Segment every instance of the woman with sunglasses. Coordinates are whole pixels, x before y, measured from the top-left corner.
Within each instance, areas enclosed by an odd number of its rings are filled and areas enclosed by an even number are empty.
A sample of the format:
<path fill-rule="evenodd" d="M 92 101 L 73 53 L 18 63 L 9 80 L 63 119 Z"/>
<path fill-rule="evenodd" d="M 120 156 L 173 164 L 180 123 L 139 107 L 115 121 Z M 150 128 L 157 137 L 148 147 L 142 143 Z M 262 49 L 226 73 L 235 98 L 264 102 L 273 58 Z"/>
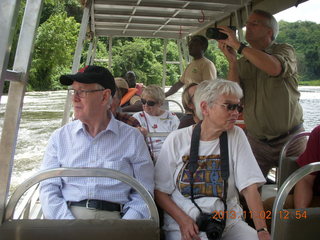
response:
<path fill-rule="evenodd" d="M 253 154 L 245 134 L 241 128 L 234 126 L 239 114 L 243 110 L 240 101 L 243 95 L 242 89 L 237 83 L 225 80 L 201 82 L 197 87 L 194 97 L 194 102 L 197 116 L 202 120 L 196 125 L 180 129 L 173 132 L 166 138 L 158 157 L 155 167 L 155 199 L 159 206 L 165 211 L 163 228 L 165 232 L 166 240 L 205 240 L 210 239 L 235 240 L 265 240 L 270 239 L 265 220 L 266 214 L 263 209 L 258 187 L 265 183 L 265 179 Z M 243 212 L 239 202 L 239 193 L 244 196 L 250 211 Z M 242 219 L 245 217 L 254 219 L 255 229 L 251 227 Z"/>
<path fill-rule="evenodd" d="M 161 107 L 165 99 L 165 95 L 162 89 L 158 86 L 154 85 L 150 85 L 144 89 L 141 95 L 141 100 L 143 111 L 135 113 L 133 117 L 137 119 L 140 123 L 143 128 L 146 128 L 149 133 L 170 132 L 177 129 L 180 122 L 175 114 L 167 110 L 162 109 Z M 147 142 L 151 151 L 152 156 L 155 162 L 159 152 L 164 141 L 166 137 L 147 137 Z"/>

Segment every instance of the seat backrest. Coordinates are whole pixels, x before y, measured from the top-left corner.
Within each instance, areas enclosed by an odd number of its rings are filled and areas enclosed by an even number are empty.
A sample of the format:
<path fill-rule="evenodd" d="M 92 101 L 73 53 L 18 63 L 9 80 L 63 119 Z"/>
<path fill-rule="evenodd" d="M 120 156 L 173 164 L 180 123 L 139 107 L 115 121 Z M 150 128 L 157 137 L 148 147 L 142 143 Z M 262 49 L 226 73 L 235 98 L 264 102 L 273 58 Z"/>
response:
<path fill-rule="evenodd" d="M 283 161 L 282 167 L 278 170 L 282 173 L 279 173 L 278 184 L 278 186 L 281 186 L 286 179 L 295 171 L 299 168 L 299 165 L 296 163 L 297 157 L 285 157 L 281 160 Z"/>
<path fill-rule="evenodd" d="M 112 169 L 86 168 L 58 168 L 40 172 L 19 185 L 11 197 L 5 209 L 5 220 L 0 225 L 0 239 L 21 240 L 50 239 L 54 240 L 71 239 L 90 239 L 94 240 L 99 239 L 111 239 L 115 240 L 132 239 L 160 239 L 159 218 L 158 211 L 151 195 L 138 181 L 127 175 Z M 144 220 L 98 220 L 94 219 L 90 220 L 46 220 L 38 219 L 34 220 L 26 219 L 13 219 L 15 209 L 19 200 L 28 189 L 39 182 L 53 177 L 105 177 L 119 180 L 127 184 L 137 191 L 148 206 L 150 215 L 150 219 Z"/>
<path fill-rule="evenodd" d="M 277 226 L 274 237 L 271 239 L 278 240 L 299 240 L 304 239 L 309 240 L 313 240 L 319 239 L 320 233 L 320 219 L 319 215 L 320 211 L 320 208 L 309 208 L 305 209 L 281 209 L 277 214 L 281 216 L 279 222 L 279 226 Z"/>
<path fill-rule="evenodd" d="M 287 141 L 287 142 L 283 147 L 280 156 L 279 161 L 279 165 L 277 177 L 277 185 L 278 189 L 280 188 L 283 183 L 288 177 L 288 176 L 296 170 L 297 170 L 299 166 L 295 163 L 296 159 L 300 156 L 288 157 L 286 155 L 288 150 L 292 144 L 297 142 L 297 141 L 307 137 L 310 135 L 310 132 L 302 132 L 295 135 Z"/>
<path fill-rule="evenodd" d="M 272 217 L 272 223 L 271 234 L 273 240 L 284 240 L 288 239 L 293 240 L 308 239 L 319 239 L 320 233 L 320 219 L 319 215 L 320 211 L 320 208 L 294 209 L 283 209 L 284 203 L 289 193 L 296 183 L 300 180 L 305 176 L 309 174 L 320 170 L 320 162 L 315 162 L 317 163 L 312 163 L 300 168 L 290 175 L 287 179 L 282 185 L 278 192 L 273 206 Z"/>
<path fill-rule="evenodd" d="M 31 220 L 13 220 L 5 222 L 0 228 L 0 240 L 35 240 L 39 239 L 52 240 L 89 240 L 87 239 L 96 240 L 106 240 L 104 239 L 121 240 L 129 239 L 132 240 L 159 240 L 160 236 L 160 232 L 159 228 L 155 222 L 151 220 L 39 220 L 41 219 Z"/>

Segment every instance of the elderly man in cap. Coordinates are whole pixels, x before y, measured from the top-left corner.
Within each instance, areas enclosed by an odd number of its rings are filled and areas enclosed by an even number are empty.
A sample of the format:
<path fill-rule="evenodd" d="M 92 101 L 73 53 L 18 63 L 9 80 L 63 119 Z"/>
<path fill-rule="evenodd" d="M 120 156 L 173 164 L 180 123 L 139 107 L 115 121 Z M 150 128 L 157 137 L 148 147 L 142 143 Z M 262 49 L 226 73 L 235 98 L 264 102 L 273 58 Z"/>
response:
<path fill-rule="evenodd" d="M 141 133 L 136 129 L 115 119 L 109 110 L 112 98 L 115 92 L 115 82 L 111 73 L 105 68 L 97 66 L 89 66 L 82 71 L 72 75 L 64 75 L 60 77 L 60 83 L 70 86 L 75 116 L 77 120 L 70 123 L 55 131 L 50 138 L 41 168 L 41 170 L 61 167 L 94 168 L 107 168 L 117 170 L 135 178 L 153 195 L 154 185 L 154 169 L 147 146 Z M 40 186 L 40 198 L 44 215 L 48 219 L 72 219 L 76 218 L 85 219 L 147 219 L 149 215 L 147 206 L 137 192 L 126 184 L 112 179 L 104 178 L 88 178 L 64 177 L 51 179 L 42 182 Z"/>

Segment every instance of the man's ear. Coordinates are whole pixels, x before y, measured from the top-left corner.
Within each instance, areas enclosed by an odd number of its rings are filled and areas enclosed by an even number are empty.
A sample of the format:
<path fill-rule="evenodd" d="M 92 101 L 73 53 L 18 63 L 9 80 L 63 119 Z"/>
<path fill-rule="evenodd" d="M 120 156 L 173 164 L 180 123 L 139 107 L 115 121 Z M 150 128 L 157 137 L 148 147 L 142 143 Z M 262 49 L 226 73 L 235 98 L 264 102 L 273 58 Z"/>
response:
<path fill-rule="evenodd" d="M 101 100 L 105 101 L 109 101 L 111 94 L 111 90 L 109 89 L 105 89 L 103 92 L 103 99 Z"/>

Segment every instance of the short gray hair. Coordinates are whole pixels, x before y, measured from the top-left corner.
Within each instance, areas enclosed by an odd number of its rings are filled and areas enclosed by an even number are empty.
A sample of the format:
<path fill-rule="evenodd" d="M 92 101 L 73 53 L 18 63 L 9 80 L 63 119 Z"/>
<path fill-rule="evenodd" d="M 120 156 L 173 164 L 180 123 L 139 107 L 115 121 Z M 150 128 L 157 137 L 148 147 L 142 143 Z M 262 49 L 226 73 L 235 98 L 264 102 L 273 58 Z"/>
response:
<path fill-rule="evenodd" d="M 279 32 L 279 28 L 278 23 L 274 16 L 268 12 L 259 9 L 255 9 L 253 12 L 253 13 L 263 17 L 267 19 L 266 25 L 271 28 L 273 32 L 272 40 L 273 42 L 276 38 Z"/>
<path fill-rule="evenodd" d="M 200 83 L 197 87 L 194 97 L 194 101 L 196 112 L 197 117 L 201 120 L 203 120 L 203 115 L 201 110 L 200 103 L 204 101 L 209 105 L 207 106 L 212 107 L 213 103 L 219 98 L 219 96 L 226 94 L 229 95 L 233 95 L 240 99 L 243 97 L 243 92 L 241 88 L 238 83 L 227 80 L 222 79 L 218 79 L 213 81 L 211 80 L 207 80 Z"/>
<path fill-rule="evenodd" d="M 143 96 L 147 95 L 152 98 L 156 101 L 162 105 L 165 99 L 165 94 L 161 87 L 160 87 L 156 85 L 148 85 L 143 91 L 141 96 Z"/>

